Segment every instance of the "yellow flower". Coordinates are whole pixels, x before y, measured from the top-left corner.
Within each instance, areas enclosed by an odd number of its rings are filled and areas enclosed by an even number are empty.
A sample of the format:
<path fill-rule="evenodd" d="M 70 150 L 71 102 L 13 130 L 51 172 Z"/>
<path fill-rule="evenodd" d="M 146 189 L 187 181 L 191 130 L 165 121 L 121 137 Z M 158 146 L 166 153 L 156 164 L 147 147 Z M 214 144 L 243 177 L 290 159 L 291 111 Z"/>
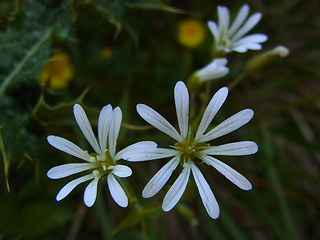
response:
<path fill-rule="evenodd" d="M 110 47 L 106 46 L 104 47 L 100 50 L 100 58 L 105 59 L 103 60 L 108 60 L 112 55 L 112 49 Z"/>
<path fill-rule="evenodd" d="M 68 87 L 69 81 L 73 78 L 74 74 L 74 71 L 72 63 L 71 63 L 69 55 L 65 52 L 61 51 L 56 51 L 58 52 L 53 53 L 52 59 L 45 65 L 38 79 L 39 84 L 43 86 L 44 85 L 48 82 L 51 89 L 65 89 Z"/>
<path fill-rule="evenodd" d="M 193 48 L 198 46 L 204 41 L 206 33 L 204 25 L 200 20 L 192 18 L 188 18 L 179 22 L 178 29 L 177 38 L 178 42 L 184 46 L 188 47 Z"/>

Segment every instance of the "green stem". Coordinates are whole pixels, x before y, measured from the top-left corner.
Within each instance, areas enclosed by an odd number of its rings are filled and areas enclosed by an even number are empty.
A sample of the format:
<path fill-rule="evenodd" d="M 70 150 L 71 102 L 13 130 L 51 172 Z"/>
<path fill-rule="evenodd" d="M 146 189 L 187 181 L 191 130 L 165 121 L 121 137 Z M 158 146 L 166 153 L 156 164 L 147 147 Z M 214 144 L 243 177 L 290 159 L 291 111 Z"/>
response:
<path fill-rule="evenodd" d="M 146 226 L 145 219 L 143 216 L 141 219 L 142 236 L 142 239 L 145 240 L 147 239 L 147 230 Z"/>
<path fill-rule="evenodd" d="M 195 108 L 196 95 L 196 91 L 190 91 L 190 112 L 189 116 L 190 114 L 190 119 L 194 119 L 192 118 L 194 117 L 196 113 Z"/>
<path fill-rule="evenodd" d="M 4 162 L 4 167 L 5 179 L 8 192 L 10 192 L 9 177 L 9 172 L 10 162 L 8 158 L 7 158 L 5 146 L 4 139 L 2 137 L 2 127 L 0 124 L 0 148 Z"/>
<path fill-rule="evenodd" d="M 47 29 L 39 40 L 28 52 L 25 56 L 15 67 L 8 76 L 4 79 L 3 83 L 0 88 L 0 96 L 4 94 L 8 86 L 12 81 L 16 75 L 20 72 L 29 59 L 33 57 L 33 56 L 40 48 L 43 43 L 49 38 L 51 33 L 51 29 Z"/>
<path fill-rule="evenodd" d="M 207 81 L 205 86 L 205 90 L 201 97 L 199 96 L 202 102 L 201 103 L 200 110 L 199 110 L 197 115 L 192 123 L 192 127 L 197 126 L 201 119 L 210 99 L 210 97 L 211 81 Z"/>
<path fill-rule="evenodd" d="M 112 239 L 112 232 L 110 227 L 110 223 L 108 213 L 105 202 L 102 196 L 104 195 L 100 193 L 101 194 L 97 194 L 97 200 L 93 208 L 97 217 L 99 223 L 102 236 L 102 239 L 106 240 L 111 239 Z"/>
<path fill-rule="evenodd" d="M 233 89 L 233 88 L 241 82 L 244 78 L 245 77 L 247 76 L 247 72 L 244 72 L 242 73 L 235 78 L 228 86 L 229 90 Z"/>
<path fill-rule="evenodd" d="M 148 130 L 154 128 L 150 125 L 139 126 L 123 122 L 122 122 L 121 126 L 124 128 L 132 130 L 141 131 L 143 131 Z"/>

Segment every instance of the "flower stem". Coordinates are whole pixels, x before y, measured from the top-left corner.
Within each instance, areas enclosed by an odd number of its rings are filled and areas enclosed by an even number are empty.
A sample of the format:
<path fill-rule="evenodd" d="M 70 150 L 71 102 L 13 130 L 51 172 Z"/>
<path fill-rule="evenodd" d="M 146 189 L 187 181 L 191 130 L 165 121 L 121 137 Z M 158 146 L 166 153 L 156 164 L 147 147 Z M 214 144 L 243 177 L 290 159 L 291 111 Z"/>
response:
<path fill-rule="evenodd" d="M 147 125 L 139 126 L 127 123 L 122 122 L 121 126 L 124 128 L 132 130 L 142 131 L 151 129 L 154 128 L 150 125 Z"/>
<path fill-rule="evenodd" d="M 211 83 L 210 81 L 207 81 L 205 87 L 205 89 L 203 93 L 200 93 L 199 99 L 201 100 L 201 104 L 200 109 L 198 112 L 198 113 L 194 119 L 194 120 L 191 125 L 192 127 L 197 126 L 201 119 L 206 108 L 210 98 L 209 95 L 210 95 Z"/>
<path fill-rule="evenodd" d="M 228 86 L 229 90 L 231 90 L 243 80 L 245 76 L 246 77 L 247 76 L 247 72 L 246 71 L 242 73 L 235 78 Z"/>

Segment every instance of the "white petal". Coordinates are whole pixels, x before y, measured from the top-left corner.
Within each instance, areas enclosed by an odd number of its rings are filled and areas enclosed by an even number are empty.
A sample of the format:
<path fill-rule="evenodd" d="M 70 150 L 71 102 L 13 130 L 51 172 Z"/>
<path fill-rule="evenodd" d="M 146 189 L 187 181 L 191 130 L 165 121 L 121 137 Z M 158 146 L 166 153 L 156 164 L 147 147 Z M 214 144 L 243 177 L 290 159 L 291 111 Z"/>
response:
<path fill-rule="evenodd" d="M 217 58 L 213 61 L 215 62 L 217 66 L 225 66 L 227 64 L 228 60 L 225 58 Z"/>
<path fill-rule="evenodd" d="M 107 141 L 110 124 L 112 117 L 112 108 L 110 104 L 108 105 L 103 107 L 101 111 L 100 112 L 98 122 L 98 134 L 99 144 L 102 151 L 103 153 L 107 147 Z"/>
<path fill-rule="evenodd" d="M 123 154 L 123 158 L 129 161 L 135 162 L 139 161 L 143 161 L 159 159 L 170 157 L 172 157 L 177 155 L 180 153 L 176 150 L 172 149 L 156 148 L 157 149 L 152 149 L 138 150 L 134 152 L 132 151 L 131 150 L 130 155 Z"/>
<path fill-rule="evenodd" d="M 122 113 L 120 108 L 118 107 L 117 107 L 113 110 L 113 114 L 110 126 L 109 133 L 109 140 L 108 142 L 110 154 L 113 158 L 115 156 L 116 148 L 116 144 L 119 133 L 122 120 Z"/>
<path fill-rule="evenodd" d="M 65 164 L 51 168 L 47 173 L 47 176 L 52 179 L 58 179 L 66 177 L 80 172 L 95 168 L 95 167 L 93 164 L 89 163 L 68 163 L 70 164 Z"/>
<path fill-rule="evenodd" d="M 136 109 L 137 107 L 137 111 L 142 118 L 150 124 L 159 130 L 170 136 L 176 140 L 178 141 L 182 140 L 182 138 L 175 128 L 164 118 L 158 113 L 154 110 L 148 106 L 143 104 L 137 104 Z"/>
<path fill-rule="evenodd" d="M 186 86 L 182 81 L 178 81 L 175 86 L 174 90 L 174 94 L 176 110 L 179 128 L 182 137 L 186 137 L 188 132 L 188 128 L 189 110 L 189 95 L 188 90 Z"/>
<path fill-rule="evenodd" d="M 249 141 L 242 141 L 238 142 L 230 143 L 218 146 L 212 146 L 208 148 L 201 151 L 200 153 L 204 154 L 213 155 L 235 156 L 237 156 L 248 155 L 256 153 L 258 150 L 258 146 L 255 142 Z"/>
<path fill-rule="evenodd" d="M 201 155 L 200 157 L 203 161 L 212 166 L 222 174 L 229 180 L 239 187 L 240 188 L 244 190 L 251 190 L 252 188 L 252 186 L 250 182 L 242 175 L 226 164 L 210 156 L 205 155 Z"/>
<path fill-rule="evenodd" d="M 89 183 L 85 190 L 84 195 L 84 203 L 85 203 L 87 207 L 91 207 L 95 202 L 97 194 L 97 190 L 98 182 L 101 176 L 100 177 L 96 177 L 93 181 Z"/>
<path fill-rule="evenodd" d="M 212 121 L 216 114 L 223 104 L 227 97 L 228 93 L 228 89 L 227 87 L 223 87 L 215 93 L 208 105 L 204 113 L 198 128 L 195 139 L 197 140 L 195 141 L 199 140 L 199 137 L 203 135 L 203 134 L 206 130 Z"/>
<path fill-rule="evenodd" d="M 66 197 L 74 188 L 83 182 L 87 181 L 94 178 L 93 174 L 89 174 L 73 180 L 64 186 L 59 192 L 56 197 L 56 200 L 59 201 Z"/>
<path fill-rule="evenodd" d="M 115 157 L 114 160 L 125 159 L 125 160 L 130 157 L 138 151 L 146 151 L 152 149 L 156 149 L 157 145 L 155 142 L 151 141 L 142 141 L 134 144 L 132 144 L 118 152 Z"/>
<path fill-rule="evenodd" d="M 224 66 L 227 62 L 227 59 L 223 58 L 218 58 L 216 59 L 215 59 L 210 63 L 196 72 L 196 76 L 198 77 L 200 81 L 205 81 L 219 78 L 224 76 L 229 72 L 229 68 Z"/>
<path fill-rule="evenodd" d="M 111 172 L 110 174 L 108 174 L 107 180 L 111 196 L 118 205 L 122 207 L 127 207 L 128 205 L 128 199 L 124 191 L 121 186 L 115 178 Z"/>
<path fill-rule="evenodd" d="M 178 165 L 179 163 L 179 156 L 177 156 L 172 159 L 159 170 L 151 179 L 147 184 L 143 190 L 142 195 L 145 198 L 149 198 L 153 196 L 161 190 L 168 180 Z"/>
<path fill-rule="evenodd" d="M 218 6 L 218 12 L 219 26 L 219 30 L 220 34 L 226 31 L 229 27 L 230 16 L 228 8 L 222 6 Z"/>
<path fill-rule="evenodd" d="M 49 144 L 58 149 L 71 155 L 87 161 L 89 161 L 91 157 L 88 153 L 89 152 L 85 151 L 73 143 L 61 137 L 51 135 L 47 137 L 47 142 L 48 140 Z"/>
<path fill-rule="evenodd" d="M 228 74 L 229 70 L 229 68 L 224 66 L 222 66 L 220 67 L 215 70 L 215 74 L 214 75 L 212 74 L 210 78 L 213 79 L 218 79 L 223 77 Z"/>
<path fill-rule="evenodd" d="M 163 201 L 162 208 L 165 212 L 169 211 L 175 206 L 182 196 L 184 192 L 188 182 L 190 174 L 190 164 L 187 164 L 184 168 L 179 176 L 169 190 L 165 196 L 164 200 Z"/>
<path fill-rule="evenodd" d="M 240 10 L 238 14 L 230 28 L 229 32 L 230 36 L 234 34 L 234 32 L 238 30 L 238 29 L 244 22 L 248 15 L 249 11 L 249 6 L 246 4 L 244 4 Z"/>
<path fill-rule="evenodd" d="M 258 33 L 256 34 L 251 34 L 244 37 L 238 40 L 235 45 L 248 45 L 254 43 L 260 43 L 264 42 L 269 38 L 264 34 Z"/>
<path fill-rule="evenodd" d="M 237 52 L 242 53 L 246 52 L 248 49 L 247 47 L 243 45 L 238 45 L 240 46 L 233 47 L 232 50 Z"/>
<path fill-rule="evenodd" d="M 233 42 L 238 40 L 239 39 L 252 29 L 260 20 L 262 16 L 261 13 L 256 13 L 252 15 L 248 18 L 248 19 L 246 23 L 238 30 L 232 38 L 232 40 Z"/>
<path fill-rule="evenodd" d="M 127 177 L 131 175 L 132 174 L 132 170 L 128 167 L 124 165 L 116 165 L 112 171 L 113 174 L 119 177 Z"/>
<path fill-rule="evenodd" d="M 92 128 L 86 115 L 83 109 L 79 104 L 75 104 L 73 108 L 74 115 L 77 122 L 82 132 L 92 147 L 96 152 L 97 153 L 101 154 L 102 153 L 94 134 Z"/>
<path fill-rule="evenodd" d="M 216 219 L 218 218 L 220 210 L 219 211 L 219 206 L 211 189 L 204 177 L 198 168 L 194 163 L 191 163 L 191 168 L 195 182 L 197 186 L 200 196 L 205 207 L 207 212 L 211 218 Z"/>
<path fill-rule="evenodd" d="M 239 128 L 244 125 L 248 122 L 250 121 L 254 114 L 253 110 L 249 109 L 245 109 L 235 114 L 227 119 L 204 135 L 200 138 L 200 142 L 205 142 L 210 141 L 219 137 L 227 134 Z"/>
<path fill-rule="evenodd" d="M 258 43 L 248 43 L 250 44 L 243 45 L 233 48 L 233 51 L 236 51 L 242 53 L 242 52 L 246 52 L 248 50 L 258 50 L 262 49 L 262 45 Z"/>
<path fill-rule="evenodd" d="M 220 35 L 217 24 L 213 21 L 208 21 L 208 26 L 213 35 L 215 39 L 215 41 L 219 41 L 220 37 Z"/>

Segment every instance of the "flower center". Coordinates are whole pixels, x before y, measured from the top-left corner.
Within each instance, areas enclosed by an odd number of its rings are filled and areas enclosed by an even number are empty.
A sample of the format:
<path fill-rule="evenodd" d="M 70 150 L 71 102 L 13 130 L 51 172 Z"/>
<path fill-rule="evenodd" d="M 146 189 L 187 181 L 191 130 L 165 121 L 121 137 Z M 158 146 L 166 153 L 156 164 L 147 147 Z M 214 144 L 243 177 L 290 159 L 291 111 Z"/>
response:
<path fill-rule="evenodd" d="M 200 163 L 202 162 L 201 160 L 197 158 L 197 154 L 199 151 L 204 149 L 210 145 L 206 143 L 199 143 L 194 140 L 194 136 L 190 130 L 187 136 L 183 141 L 175 143 L 174 148 L 180 152 L 181 154 L 181 156 L 180 161 L 183 166 L 187 161 L 192 161 L 196 163 Z"/>
<path fill-rule="evenodd" d="M 94 171 L 99 172 L 97 173 L 109 174 L 114 168 L 116 164 L 114 160 L 111 156 L 108 150 L 107 149 L 104 155 L 94 154 L 96 155 L 92 154 L 93 155 L 90 160 L 91 160 L 91 162 L 95 164 L 96 168 Z"/>
<path fill-rule="evenodd" d="M 226 48 L 230 48 L 231 46 L 231 42 L 229 38 L 229 35 L 227 31 L 224 31 L 222 34 L 220 41 L 222 45 L 226 47 Z"/>

